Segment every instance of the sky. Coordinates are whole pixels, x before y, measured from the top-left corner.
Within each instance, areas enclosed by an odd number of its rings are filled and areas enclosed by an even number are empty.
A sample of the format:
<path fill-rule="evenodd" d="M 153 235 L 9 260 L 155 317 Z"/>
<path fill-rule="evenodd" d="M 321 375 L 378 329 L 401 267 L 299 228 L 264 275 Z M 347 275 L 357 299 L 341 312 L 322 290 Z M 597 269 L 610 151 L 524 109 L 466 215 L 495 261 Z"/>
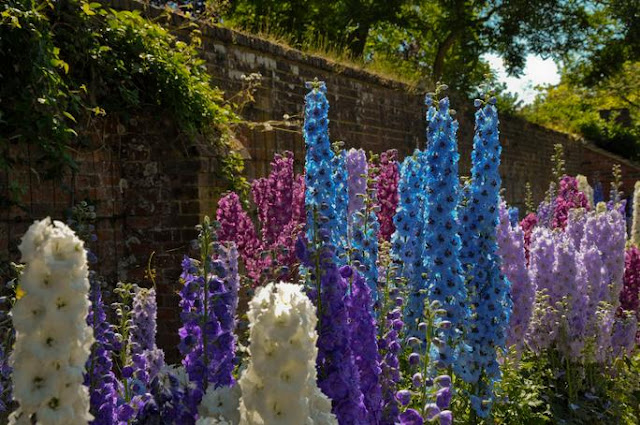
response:
<path fill-rule="evenodd" d="M 499 81 L 506 83 L 508 91 L 518 94 L 519 99 L 523 100 L 523 104 L 529 104 L 534 100 L 536 93 L 534 87 L 538 85 L 555 84 L 559 83 L 560 78 L 556 64 L 550 59 L 543 59 L 539 56 L 531 55 L 527 56 L 526 64 L 523 75 L 519 78 L 509 77 L 506 73 L 503 61 L 499 56 L 492 54 L 487 54 L 483 58 L 488 61 L 493 70 L 497 73 Z"/>

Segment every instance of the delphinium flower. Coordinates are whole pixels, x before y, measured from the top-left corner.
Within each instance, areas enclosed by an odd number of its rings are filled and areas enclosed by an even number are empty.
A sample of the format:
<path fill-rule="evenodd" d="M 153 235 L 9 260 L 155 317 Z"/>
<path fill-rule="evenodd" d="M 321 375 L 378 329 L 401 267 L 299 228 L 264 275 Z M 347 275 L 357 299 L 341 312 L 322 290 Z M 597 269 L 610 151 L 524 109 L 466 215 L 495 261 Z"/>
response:
<path fill-rule="evenodd" d="M 296 247 L 299 258 L 310 271 L 307 275 L 307 293 L 318 309 L 318 355 L 317 360 L 318 384 L 324 394 L 332 400 L 332 411 L 341 423 L 365 423 L 368 414 L 360 386 L 359 373 L 351 347 L 354 342 L 350 341 L 349 316 L 346 298 L 349 284 L 342 276 L 335 262 L 336 256 L 333 246 L 329 243 L 330 237 L 325 228 L 315 233 L 309 247 L 301 237 Z"/>
<path fill-rule="evenodd" d="M 520 223 L 520 227 L 521 227 L 524 233 L 524 245 L 527 262 L 529 262 L 529 256 L 531 241 L 531 237 L 534 229 L 538 222 L 537 214 L 530 212 L 524 217 Z"/>
<path fill-rule="evenodd" d="M 551 227 L 553 220 L 553 214 L 555 210 L 555 199 L 551 200 L 544 199 L 539 205 L 537 210 L 535 214 L 537 220 L 537 224 L 541 226 Z"/>
<path fill-rule="evenodd" d="M 538 353 L 548 348 L 555 339 L 558 329 L 555 308 L 556 304 L 559 300 L 554 290 L 555 278 L 553 269 L 555 261 L 555 241 L 551 230 L 546 227 L 536 227 L 532 234 L 529 271 L 532 282 L 537 289 L 536 300 L 532 320 L 528 334 L 527 340 L 534 351 Z"/>
<path fill-rule="evenodd" d="M 143 383 L 147 385 L 151 382 L 164 365 L 164 352 L 156 346 L 156 324 L 157 314 L 156 293 L 155 288 L 142 288 L 136 286 L 132 304 L 131 325 L 129 332 L 129 348 L 132 357 L 141 356 L 144 360 L 145 367 Z"/>
<path fill-rule="evenodd" d="M 594 185 L 594 206 L 598 205 L 600 202 L 604 202 L 605 201 L 604 196 L 604 192 L 602 184 L 598 179 Z"/>
<path fill-rule="evenodd" d="M 261 265 L 259 261 L 259 243 L 254 225 L 249 216 L 243 207 L 237 194 L 232 191 L 218 200 L 217 219 L 219 226 L 217 233 L 218 240 L 223 241 L 230 241 L 235 243 L 241 259 L 245 266 L 247 274 L 254 282 L 258 280 L 260 276 Z"/>
<path fill-rule="evenodd" d="M 394 221 L 394 217 L 399 201 L 398 187 L 400 178 L 399 165 L 397 159 L 397 150 L 392 149 L 380 154 L 379 161 L 377 167 L 378 171 L 376 175 L 377 183 L 377 203 L 379 207 L 377 214 L 380 225 L 380 230 L 379 237 L 383 240 L 389 241 L 395 230 Z"/>
<path fill-rule="evenodd" d="M 554 289 L 551 293 L 556 300 L 556 308 L 561 314 L 564 321 L 562 331 L 566 340 L 557 340 L 559 349 L 569 358 L 580 361 L 583 351 L 585 338 L 588 302 L 588 297 L 587 293 L 588 285 L 587 281 L 579 278 L 578 271 L 584 268 L 580 262 L 572 238 L 568 234 L 560 232 L 554 232 L 555 243 L 554 284 Z"/>
<path fill-rule="evenodd" d="M 266 177 L 257 179 L 252 182 L 251 189 L 252 196 L 257 209 L 263 241 L 267 244 L 272 244 L 292 217 L 294 175 L 293 166 L 293 156 L 291 152 L 286 151 L 282 155 L 276 154 L 271 164 L 271 173 Z"/>
<path fill-rule="evenodd" d="M 620 294 L 620 309 L 634 312 L 640 319 L 640 249 L 636 246 L 630 246 L 625 253 L 625 269 L 623 281 L 623 287 Z"/>
<path fill-rule="evenodd" d="M 346 164 L 348 176 L 348 217 L 350 224 L 352 221 L 352 216 L 364 207 L 364 198 L 367 187 L 368 164 L 365 152 L 361 149 L 350 149 L 346 155 Z"/>
<path fill-rule="evenodd" d="M 440 329 L 449 327 L 451 323 L 444 318 L 446 311 L 440 308 L 440 301 L 432 301 L 424 305 L 423 320 L 419 325 L 419 330 L 422 334 L 422 338 L 410 337 L 406 341 L 409 350 L 408 361 L 408 371 L 411 375 L 410 388 L 398 391 L 396 397 L 406 410 L 400 416 L 400 423 L 409 423 L 438 420 L 442 424 L 451 424 L 452 415 L 449 409 L 453 392 L 451 376 L 444 374 L 436 376 L 438 372 L 438 365 L 432 362 L 432 355 L 443 342 L 440 338 Z"/>
<path fill-rule="evenodd" d="M 258 291 L 250 303 L 248 315 L 250 322 L 250 342 L 249 351 L 251 355 L 249 363 L 238 381 L 241 392 L 239 410 L 241 423 L 249 425 L 268 424 L 296 425 L 309 424 L 338 424 L 336 418 L 331 412 L 331 402 L 320 390 L 316 383 L 316 358 L 318 354 L 316 326 L 317 322 L 315 308 L 304 293 L 302 286 L 288 283 L 271 283 Z M 350 422 L 345 418 L 345 423 L 365 423 L 363 422 Z"/>
<path fill-rule="evenodd" d="M 381 368 L 380 381 L 382 396 L 382 410 L 381 425 L 395 425 L 400 412 L 398 402 L 395 397 L 401 377 L 399 355 L 401 351 L 400 334 L 403 328 L 402 313 L 403 300 L 400 296 L 399 288 L 401 279 L 397 277 L 398 267 L 393 261 L 390 251 L 390 243 L 382 240 L 378 259 L 380 287 L 381 291 L 378 307 L 378 348 L 381 358 L 380 366 Z"/>
<path fill-rule="evenodd" d="M 347 160 L 347 153 L 343 150 L 339 150 L 334 155 L 331 164 L 332 179 L 334 183 L 334 190 L 333 197 L 334 203 L 333 207 L 335 218 L 334 225 L 331 232 L 332 238 L 332 242 L 336 248 L 336 253 L 339 259 L 343 260 L 347 258 L 348 238 L 348 221 L 349 215 L 348 210 L 349 190 Z M 339 143 L 334 146 L 337 151 Z"/>
<path fill-rule="evenodd" d="M 559 228 L 564 229 L 568 220 L 569 212 L 572 209 L 579 208 L 590 209 L 589 203 L 587 197 L 583 193 L 578 190 L 578 183 L 576 178 L 564 175 L 560 181 L 558 194 L 555 200 L 554 205 L 553 217 L 551 224 L 552 228 Z"/>
<path fill-rule="evenodd" d="M 625 355 L 630 355 L 633 351 L 636 345 L 636 336 L 638 329 L 638 319 L 634 311 L 623 311 L 617 315 L 613 325 L 613 328 L 611 337 L 612 355 L 614 359 L 623 357 Z"/>
<path fill-rule="evenodd" d="M 528 272 L 524 246 L 524 233 L 518 223 L 512 225 L 508 216 L 506 205 L 503 201 L 500 206 L 499 216 L 500 220 L 497 230 L 498 255 L 502 258 L 502 270 L 504 274 L 511 283 L 510 294 L 513 305 L 507 332 L 506 343 L 507 347 L 515 346 L 517 355 L 522 352 L 524 345 L 524 340 L 531 318 L 537 289 Z"/>
<path fill-rule="evenodd" d="M 508 208 L 508 215 L 510 224 L 514 227 L 519 223 L 519 209 L 516 207 L 512 207 Z"/>
<path fill-rule="evenodd" d="M 198 411 L 198 404 L 201 400 L 202 396 L 201 392 L 186 378 L 184 382 L 180 380 L 176 371 L 165 366 L 155 377 L 151 382 L 148 389 L 148 398 L 137 413 L 133 425 L 159 425 L 170 424 L 191 425 L 195 424 Z"/>
<path fill-rule="evenodd" d="M 634 189 L 633 202 L 633 210 L 631 232 L 629 240 L 633 244 L 640 247 L 640 181 L 636 181 Z"/>
<path fill-rule="evenodd" d="M 579 192 L 583 193 L 586 197 L 589 204 L 589 209 L 593 209 L 595 207 L 594 200 L 594 189 L 590 185 L 586 176 L 578 174 L 576 177 L 577 183 L 577 188 Z"/>
<path fill-rule="evenodd" d="M 619 303 L 619 296 L 623 285 L 624 265 L 624 255 L 626 239 L 626 224 L 623 215 L 616 209 L 608 210 L 604 204 L 600 203 L 596 208 L 595 214 L 590 214 L 585 223 L 585 230 L 583 240 L 584 246 L 593 245 L 598 247 L 601 255 L 603 267 L 605 283 L 607 290 L 606 296 L 601 301 L 609 302 L 615 309 Z"/>
<path fill-rule="evenodd" d="M 304 222 L 304 189 L 302 176 L 295 176 L 293 167 L 294 161 L 292 152 L 286 151 L 282 155 L 276 154 L 271 164 L 271 171 L 267 177 L 255 180 L 252 185 L 252 196 L 257 209 L 261 232 L 261 236 L 250 262 L 251 274 L 255 277 L 260 276 L 260 284 L 273 277 L 285 278 L 290 277 L 296 260 L 294 252 L 295 242 Z"/>
<path fill-rule="evenodd" d="M 426 162 L 426 174 L 423 216 L 425 234 L 424 238 L 423 267 L 429 273 L 427 285 L 418 289 L 428 289 L 429 298 L 440 302 L 441 308 L 447 311 L 443 318 L 452 324 L 439 330 L 439 336 L 442 341 L 438 359 L 444 367 L 448 367 L 454 362 L 454 350 L 459 341 L 460 332 L 467 317 L 466 299 L 467 295 L 460 260 L 461 241 L 459 235 L 460 225 L 457 219 L 456 209 L 460 199 L 459 188 L 458 165 L 459 157 L 456 138 L 459 123 L 452 118 L 448 98 L 440 99 L 435 106 L 434 101 L 428 94 L 424 102 L 429 108 L 427 112 L 427 147 L 424 158 Z M 415 318 L 420 322 L 424 304 L 424 296 L 418 296 L 412 288 L 408 303 L 419 308 L 420 314 Z M 416 320 L 407 323 L 410 336 L 417 330 Z"/>
<path fill-rule="evenodd" d="M 351 264 L 356 265 L 363 275 L 370 290 L 370 295 L 374 303 L 371 307 L 373 309 L 379 298 L 378 289 L 378 269 L 377 265 L 378 247 L 378 239 L 379 227 L 375 210 L 375 182 L 370 179 L 366 180 L 367 186 L 365 192 L 361 197 L 363 200 L 362 208 L 354 214 L 349 230 L 349 240 L 350 250 L 349 255 Z"/>
<path fill-rule="evenodd" d="M 499 141 L 497 109 L 494 105 L 496 99 L 491 99 L 476 111 L 476 129 L 472 159 L 472 176 L 469 197 L 466 201 L 460 221 L 463 229 L 464 257 L 461 258 L 464 264 L 470 301 L 470 319 L 466 326 L 465 344 L 469 346 L 471 351 L 464 350 L 460 368 L 464 371 L 461 376 L 469 382 L 474 383 L 475 394 L 471 395 L 471 404 L 478 416 L 485 417 L 489 414 L 493 397 L 493 387 L 495 382 L 500 380 L 501 374 L 497 359 L 497 352 L 505 348 L 506 332 L 511 311 L 511 300 L 509 296 L 509 283 L 501 269 L 501 262 L 496 241 L 496 227 L 499 221 L 499 194 L 501 183 L 499 172 L 501 146 Z M 454 295 L 463 309 L 462 296 Z M 477 101 L 475 105 L 482 106 L 482 101 Z M 459 313 L 464 318 L 464 309 Z"/>
<path fill-rule="evenodd" d="M 92 327 L 95 341 L 91 349 L 91 353 L 86 365 L 86 372 L 84 378 L 84 385 L 88 387 L 90 396 L 90 410 L 95 419 L 91 423 L 95 425 L 108 425 L 117 424 L 116 407 L 118 403 L 118 391 L 120 385 L 112 369 L 113 365 L 112 356 L 115 349 L 119 347 L 113 325 L 108 322 L 102 298 L 101 283 L 100 279 L 91 279 L 90 284 L 90 291 L 89 296 L 91 304 L 87 320 L 87 324 Z"/>
<path fill-rule="evenodd" d="M 401 166 L 401 175 L 398 187 L 399 197 L 399 206 L 394 218 L 395 231 L 391 238 L 391 257 L 401 265 L 397 276 L 403 279 L 410 292 L 410 305 L 405 306 L 405 323 L 413 324 L 408 331 L 415 332 L 422 310 L 422 301 L 424 297 L 425 281 L 423 277 L 423 256 L 425 231 L 423 233 L 423 202 L 425 177 L 422 158 L 423 152 L 416 151 L 413 156 L 406 157 Z"/>
<path fill-rule="evenodd" d="M 588 211 L 584 208 L 577 208 L 571 209 L 568 213 L 568 219 L 567 219 L 565 231 L 569 236 L 572 240 L 574 247 L 577 251 L 581 251 L 581 246 L 584 235 L 585 227 L 587 221 Z"/>
<path fill-rule="evenodd" d="M 179 331 L 181 341 L 178 347 L 184 357 L 182 362 L 186 369 L 190 379 L 195 382 L 203 394 L 210 384 L 215 387 L 232 385 L 234 381 L 232 373 L 235 356 L 235 341 L 234 334 L 238 287 L 237 250 L 233 244 L 226 246 L 214 240 L 214 235 L 207 216 L 203 223 L 200 227 L 199 242 L 201 257 L 199 262 L 186 258 L 183 262 L 183 272 L 181 279 L 185 286 L 180 290 L 183 327 Z"/>
<path fill-rule="evenodd" d="M 345 266 L 340 269 L 341 276 L 347 280 L 350 289 L 347 304 L 349 319 L 353 354 L 359 373 L 360 385 L 368 415 L 365 423 L 374 424 L 379 424 L 382 416 L 382 396 L 380 382 L 380 355 L 378 351 L 376 321 L 373 316 L 373 301 L 371 297 L 371 291 L 364 277 L 354 267 Z M 377 243 L 377 232 L 373 234 Z"/>
<path fill-rule="evenodd" d="M 336 184 L 333 179 L 332 166 L 335 156 L 329 140 L 328 127 L 329 122 L 328 117 L 329 104 L 326 97 L 326 87 L 324 82 L 315 81 L 307 84 L 307 88 L 311 89 L 305 97 L 305 107 L 303 133 L 306 148 L 305 165 L 305 202 L 307 218 L 307 238 L 312 241 L 314 229 L 326 229 L 331 242 L 335 245 L 337 235 L 332 235 L 332 229 L 337 227 L 337 220 L 335 200 L 336 192 Z M 313 218 L 320 218 L 320 222 L 315 222 Z"/>
<path fill-rule="evenodd" d="M 16 334 L 16 340 L 11 358 L 13 369 L 13 397 L 20 407 L 9 416 L 9 424 L 30 424 L 34 421 L 41 425 L 56 424 L 86 424 L 92 419 L 88 389 L 83 384 L 83 374 L 93 341 L 92 329 L 86 323 L 89 306 L 89 286 L 86 252 L 83 248 L 83 242 L 63 223 L 46 218 L 31 225 L 19 246 L 25 267 L 20 277 L 20 287 L 24 292 L 24 296 L 17 300 L 11 312 Z"/>

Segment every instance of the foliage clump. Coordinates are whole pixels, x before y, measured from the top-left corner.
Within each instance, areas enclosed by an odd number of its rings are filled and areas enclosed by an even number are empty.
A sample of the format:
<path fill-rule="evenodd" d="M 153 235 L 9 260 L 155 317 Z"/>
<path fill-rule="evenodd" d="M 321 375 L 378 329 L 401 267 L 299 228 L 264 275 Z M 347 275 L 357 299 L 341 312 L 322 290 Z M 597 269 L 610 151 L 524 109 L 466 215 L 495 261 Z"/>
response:
<path fill-rule="evenodd" d="M 11 66 L 4 67 L 0 75 L 0 168 L 7 171 L 28 163 L 42 178 L 59 178 L 64 172 L 77 167 L 70 152 L 88 143 L 85 132 L 102 116 L 124 123 L 136 115 L 150 111 L 155 115 L 172 117 L 178 129 L 191 140 L 207 140 L 227 154 L 223 161 L 222 172 L 236 187 L 244 182 L 237 179 L 241 166 L 237 153 L 230 153 L 229 143 L 236 117 L 220 90 L 211 86 L 204 60 L 198 54 L 199 39 L 195 30 L 188 41 L 180 40 L 167 29 L 145 18 L 137 11 L 116 11 L 82 0 L 8 0 L 0 8 L 0 61 Z M 4 202 L 19 198 L 20 188 L 14 186 L 12 196 Z"/>

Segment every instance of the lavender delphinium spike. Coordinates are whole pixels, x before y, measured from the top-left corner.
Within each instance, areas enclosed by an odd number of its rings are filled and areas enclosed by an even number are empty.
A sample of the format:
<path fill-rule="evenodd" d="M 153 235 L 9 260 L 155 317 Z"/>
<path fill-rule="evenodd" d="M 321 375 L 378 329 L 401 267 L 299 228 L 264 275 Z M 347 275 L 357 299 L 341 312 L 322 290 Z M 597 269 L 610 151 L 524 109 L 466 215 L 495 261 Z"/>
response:
<path fill-rule="evenodd" d="M 524 347 L 524 340 L 531 318 L 535 301 L 536 287 L 528 272 L 524 244 L 524 233 L 518 223 L 512 226 L 505 202 L 500 204 L 500 220 L 497 230 L 498 255 L 502 258 L 502 271 L 511 283 L 510 295 L 513 303 L 507 334 L 506 346 L 515 346 L 517 356 L 521 353 Z"/>
<path fill-rule="evenodd" d="M 364 207 L 364 198 L 367 187 L 367 182 L 368 166 L 365 152 L 361 149 L 351 149 L 347 152 L 346 163 L 348 178 L 348 215 L 349 221 L 351 224 L 353 215 Z"/>
<path fill-rule="evenodd" d="M 132 357 L 141 356 L 144 358 L 146 366 L 144 383 L 147 385 L 152 381 L 160 370 L 164 365 L 164 352 L 157 348 L 155 341 L 156 335 L 156 321 L 157 315 L 156 292 L 154 288 L 137 288 L 136 293 L 134 295 L 132 309 L 132 324 L 130 328 L 129 339 L 129 345 Z"/>

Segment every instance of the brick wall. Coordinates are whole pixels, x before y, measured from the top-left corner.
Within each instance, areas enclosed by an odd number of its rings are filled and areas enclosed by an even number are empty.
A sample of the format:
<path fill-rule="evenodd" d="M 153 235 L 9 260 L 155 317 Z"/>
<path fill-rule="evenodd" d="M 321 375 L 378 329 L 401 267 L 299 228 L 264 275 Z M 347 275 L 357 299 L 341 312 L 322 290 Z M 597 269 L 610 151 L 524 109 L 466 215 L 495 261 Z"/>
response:
<path fill-rule="evenodd" d="M 37 174 L 25 170 L 0 177 L 0 188 L 13 181 L 22 182 L 29 190 L 23 198 L 27 210 L 0 210 L 0 262 L 16 258 L 16 244 L 32 220 L 48 215 L 64 219 L 66 210 L 84 198 L 97 203 L 97 241 L 91 245 L 100 260 L 96 267 L 112 283 L 120 279 L 143 281 L 148 257 L 155 251 L 152 266 L 158 271 L 159 345 L 165 349 L 170 359 L 176 358 L 178 277 L 181 256 L 189 253 L 190 242 L 196 235 L 194 227 L 204 214 L 213 215 L 216 196 L 220 190 L 216 152 L 192 146 L 179 138 L 170 120 L 153 117 L 140 117 L 127 125 L 105 121 L 101 127 L 92 131 L 92 147 L 75 155 L 80 168 L 75 174 L 57 182 L 39 182 Z M 242 88 L 241 75 L 259 71 L 264 77 L 255 97 L 256 101 L 243 111 L 243 116 L 250 121 L 280 120 L 284 114 L 301 117 L 306 82 L 318 78 L 326 82 L 329 93 L 332 140 L 344 140 L 347 147 L 359 147 L 377 152 L 395 147 L 403 156 L 424 145 L 424 110 L 422 96 L 401 83 L 389 80 L 257 38 L 222 28 L 211 27 L 203 30 L 203 52 L 216 85 L 232 95 Z M 551 157 L 555 143 L 564 144 L 568 173 L 584 173 L 591 182 L 599 179 L 607 190 L 613 163 L 621 164 L 627 194 L 640 177 L 640 167 L 583 142 L 513 117 L 502 116 L 500 129 L 503 148 L 502 176 L 508 202 L 522 207 L 525 182 L 531 182 L 536 201 L 541 199 L 551 177 Z M 247 177 L 264 176 L 275 151 L 294 151 L 299 171 L 304 153 L 304 144 L 299 130 L 266 132 L 244 128 L 239 135 L 247 157 Z M 473 131 L 473 108 L 453 99 L 452 106 L 458 110 L 461 172 L 468 174 Z M 142 6 L 129 0 L 108 0 L 112 7 L 134 9 Z"/>

